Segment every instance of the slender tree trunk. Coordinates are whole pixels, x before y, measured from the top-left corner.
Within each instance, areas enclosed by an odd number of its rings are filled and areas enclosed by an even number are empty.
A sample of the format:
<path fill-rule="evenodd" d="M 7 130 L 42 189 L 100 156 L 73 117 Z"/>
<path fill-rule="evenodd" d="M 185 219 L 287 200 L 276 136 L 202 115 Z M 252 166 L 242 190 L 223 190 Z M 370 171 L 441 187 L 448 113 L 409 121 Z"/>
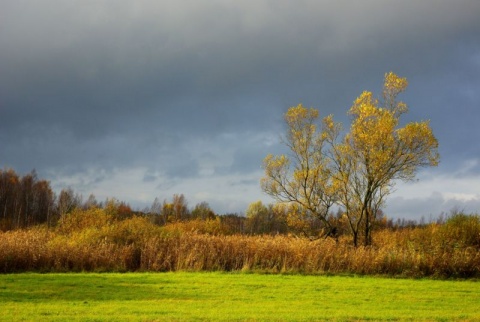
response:
<path fill-rule="evenodd" d="M 368 246 L 371 244 L 370 235 L 370 212 L 367 208 L 366 210 L 365 223 L 365 227 L 364 234 L 365 232 L 364 241 L 364 246 Z"/>
<path fill-rule="evenodd" d="M 355 248 L 359 247 L 358 246 L 358 231 L 352 231 L 353 237 L 353 243 Z"/>

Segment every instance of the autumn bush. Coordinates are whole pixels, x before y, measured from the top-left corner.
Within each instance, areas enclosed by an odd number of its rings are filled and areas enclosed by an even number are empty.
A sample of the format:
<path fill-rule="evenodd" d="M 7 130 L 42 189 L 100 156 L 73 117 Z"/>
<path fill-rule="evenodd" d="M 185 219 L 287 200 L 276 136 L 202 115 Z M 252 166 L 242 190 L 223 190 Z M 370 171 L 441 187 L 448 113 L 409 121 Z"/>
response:
<path fill-rule="evenodd" d="M 330 274 L 367 274 L 411 277 L 462 278 L 480 278 L 480 218 L 473 215 L 454 215 L 442 225 L 434 224 L 423 227 L 399 229 L 395 231 L 384 229 L 375 233 L 373 246 L 353 248 L 350 237 L 340 237 L 338 241 L 331 238 L 313 240 L 289 235 L 255 235 L 225 234 L 220 220 L 214 219 L 174 223 L 161 227 L 154 224 L 146 217 L 133 217 L 121 220 L 113 214 L 101 209 L 94 208 L 86 210 L 78 210 L 61 218 L 55 228 L 48 228 L 39 226 L 0 233 L 0 273 L 30 271 L 50 272 L 83 271 L 173 271 L 181 270 L 196 271 L 256 271 L 277 273 Z"/>
<path fill-rule="evenodd" d="M 458 212 L 454 212 L 447 220 L 445 224 L 441 228 L 441 237 L 444 244 L 452 247 L 459 248 L 474 247 L 480 249 L 480 215 L 468 215 Z"/>

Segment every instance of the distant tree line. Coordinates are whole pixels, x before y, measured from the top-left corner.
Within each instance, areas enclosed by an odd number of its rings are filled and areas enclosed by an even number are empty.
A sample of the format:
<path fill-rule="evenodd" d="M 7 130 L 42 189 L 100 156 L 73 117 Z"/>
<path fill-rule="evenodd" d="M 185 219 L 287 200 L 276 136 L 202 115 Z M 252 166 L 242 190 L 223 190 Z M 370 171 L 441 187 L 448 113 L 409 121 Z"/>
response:
<path fill-rule="evenodd" d="M 58 195 L 53 191 L 49 181 L 43 179 L 39 179 L 35 170 L 23 176 L 18 174 L 12 169 L 0 170 L 0 230 L 4 231 L 25 228 L 37 225 L 55 226 L 62 215 L 67 215 L 79 209 L 103 208 L 114 214 L 119 219 L 125 219 L 137 216 L 147 217 L 151 222 L 161 226 L 171 223 L 193 220 L 220 220 L 230 233 L 244 233 L 246 229 L 246 218 L 240 214 L 225 214 L 220 216 L 213 211 L 207 202 L 200 202 L 191 209 L 188 206 L 188 202 L 183 194 L 175 194 L 170 201 L 155 198 L 151 206 L 139 211 L 134 211 L 128 203 L 112 198 L 99 203 L 92 193 L 85 201 L 82 195 L 77 193 L 70 187 L 62 189 Z"/>
<path fill-rule="evenodd" d="M 61 190 L 57 196 L 53 191 L 48 180 L 39 179 L 35 170 L 23 176 L 19 175 L 12 169 L 0 170 L 0 230 L 4 231 L 25 228 L 38 225 L 56 226 L 62 215 L 67 215 L 76 210 L 86 210 L 94 208 L 106 209 L 109 213 L 114 214 L 117 219 L 125 219 L 137 216 L 146 217 L 153 223 L 160 226 L 164 226 L 168 224 L 192 221 L 201 222 L 216 221 L 222 228 L 222 233 L 231 234 L 261 235 L 291 234 L 315 239 L 322 235 L 325 223 L 317 217 L 307 212 L 303 212 L 294 204 L 265 204 L 260 201 L 251 202 L 244 213 L 217 214 L 206 201 L 200 202 L 190 209 L 186 197 L 182 194 L 174 194 L 171 200 L 155 198 L 151 206 L 141 210 L 133 210 L 128 203 L 112 198 L 100 203 L 92 193 L 85 199 L 69 187 Z M 400 219 L 387 219 L 383 213 L 379 212 L 378 219 L 375 224 L 374 230 L 387 228 L 393 230 L 423 226 L 427 224 L 424 219 L 420 221 Z M 339 210 L 326 215 L 326 220 L 336 229 L 329 237 L 337 238 L 349 234 L 349 226 L 348 221 L 343 212 Z M 445 220 L 445 215 L 441 214 L 435 221 L 441 225 Z M 195 223 L 190 226 L 195 227 Z"/>
<path fill-rule="evenodd" d="M 23 228 L 36 225 L 45 224 L 54 227 L 62 214 L 70 214 L 75 208 L 88 209 L 93 207 L 97 207 L 101 208 L 108 205 L 115 204 L 116 210 L 120 215 L 128 216 L 132 214 L 132 210 L 128 204 L 111 199 L 103 203 L 97 202 L 94 195 L 90 195 L 86 201 L 83 200 L 82 196 L 76 193 L 70 188 L 63 189 L 57 196 L 52 189 L 49 181 L 43 179 L 39 179 L 35 170 L 23 176 L 18 174 L 12 169 L 0 170 L 0 230 L 9 230 Z"/>
<path fill-rule="evenodd" d="M 52 222 L 56 216 L 55 201 L 55 195 L 50 186 L 49 182 L 45 180 L 39 180 L 35 171 L 24 176 L 20 176 L 12 169 L 0 170 L 0 228 L 4 230 L 27 227 L 33 225 Z"/>

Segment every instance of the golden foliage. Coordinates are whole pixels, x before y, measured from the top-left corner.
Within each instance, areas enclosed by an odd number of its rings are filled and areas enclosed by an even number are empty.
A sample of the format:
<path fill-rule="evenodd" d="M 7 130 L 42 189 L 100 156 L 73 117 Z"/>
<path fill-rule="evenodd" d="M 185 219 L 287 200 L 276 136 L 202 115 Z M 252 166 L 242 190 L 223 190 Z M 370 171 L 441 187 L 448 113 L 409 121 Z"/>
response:
<path fill-rule="evenodd" d="M 328 211 L 332 205 L 337 204 L 344 208 L 356 246 L 362 229 L 366 245 L 371 244 L 371 230 L 378 214 L 385 201 L 386 196 L 391 192 L 396 180 L 412 180 L 420 167 L 435 166 L 439 163 L 438 144 L 428 121 L 412 122 L 400 127 L 400 116 L 408 110 L 406 104 L 397 100 L 397 96 L 407 89 L 408 81 L 391 72 L 385 75 L 382 101 L 375 98 L 371 92 L 365 91 L 354 101 L 348 113 L 352 116 L 350 130 L 343 138 L 339 139 L 342 126 L 334 122 L 332 115 L 324 117 L 321 128 L 316 125 L 319 114 L 314 108 L 307 109 L 301 105 L 289 108 L 284 117 L 288 127 L 285 143 L 291 152 L 291 156 L 282 155 L 278 156 L 268 155 L 264 161 L 265 176 L 261 180 L 261 189 L 281 202 L 293 203 L 321 219 L 328 231 L 333 229 L 327 219 Z M 294 226 L 299 226 L 303 216 L 290 217 Z"/>
<path fill-rule="evenodd" d="M 300 104 L 289 109 L 285 115 L 285 120 L 288 126 L 285 142 L 292 152 L 290 156 L 282 155 L 277 156 L 269 155 L 264 159 L 263 166 L 266 174 L 261 180 L 261 186 L 264 191 L 282 203 L 292 203 L 297 205 L 303 212 L 289 212 L 288 222 L 291 227 L 300 228 L 302 219 L 306 215 L 318 218 L 329 231 L 331 224 L 327 221 L 328 212 L 335 199 L 335 190 L 332 185 L 333 181 L 330 162 L 323 154 L 327 140 L 334 130 L 338 129 L 331 116 L 324 119 L 322 124 L 319 128 L 316 124 L 319 114 L 317 110 L 312 108 L 306 108 Z"/>

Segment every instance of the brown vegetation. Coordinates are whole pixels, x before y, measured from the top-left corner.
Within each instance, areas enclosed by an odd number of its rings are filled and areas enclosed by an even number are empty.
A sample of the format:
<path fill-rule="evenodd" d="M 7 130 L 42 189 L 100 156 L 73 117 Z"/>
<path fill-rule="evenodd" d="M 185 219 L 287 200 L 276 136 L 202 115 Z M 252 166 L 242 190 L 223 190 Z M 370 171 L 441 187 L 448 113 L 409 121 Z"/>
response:
<path fill-rule="evenodd" d="M 454 213 L 448 218 L 427 225 L 414 222 L 392 222 L 380 213 L 374 231 L 373 245 L 353 247 L 348 224 L 342 212 L 327 215 L 326 220 L 335 228 L 335 233 L 326 238 L 318 238 L 324 234 L 322 223 L 317 218 L 293 216 L 295 208 L 288 204 L 264 205 L 260 202 L 251 203 L 246 217 L 235 214 L 217 216 L 206 203 L 197 204 L 191 212 L 183 195 L 175 195 L 171 202 L 155 200 L 151 208 L 141 212 L 134 212 L 126 203 L 113 199 L 98 204 L 93 195 L 85 202 L 70 189 L 63 189 L 57 199 L 53 194 L 47 181 L 37 179 L 35 171 L 21 178 L 12 170 L 0 171 L 0 273 L 32 271 L 47 272 L 90 271 L 172 271 L 180 270 L 257 271 L 278 273 L 333 274 L 372 274 L 415 277 L 429 276 L 441 278 L 453 277 L 480 278 L 480 216 Z"/>
<path fill-rule="evenodd" d="M 0 272 L 5 273 L 28 271 L 50 272 L 77 271 L 174 271 L 178 270 L 239 271 L 258 271 L 280 273 L 330 274 L 372 274 L 413 277 L 431 276 L 440 278 L 457 277 L 465 278 L 480 277 L 480 216 L 456 214 L 442 224 L 432 224 L 422 227 L 398 229 L 384 229 L 376 232 L 374 245 L 366 247 L 353 247 L 348 237 L 340 237 L 338 241 L 331 238 L 313 240 L 289 235 L 252 235 L 231 234 L 227 225 L 219 219 L 196 219 L 189 221 L 173 223 L 160 227 L 143 215 L 122 219 L 109 209 L 92 208 L 87 210 L 77 210 L 62 216 L 54 229 L 40 226 L 0 233 Z"/>

